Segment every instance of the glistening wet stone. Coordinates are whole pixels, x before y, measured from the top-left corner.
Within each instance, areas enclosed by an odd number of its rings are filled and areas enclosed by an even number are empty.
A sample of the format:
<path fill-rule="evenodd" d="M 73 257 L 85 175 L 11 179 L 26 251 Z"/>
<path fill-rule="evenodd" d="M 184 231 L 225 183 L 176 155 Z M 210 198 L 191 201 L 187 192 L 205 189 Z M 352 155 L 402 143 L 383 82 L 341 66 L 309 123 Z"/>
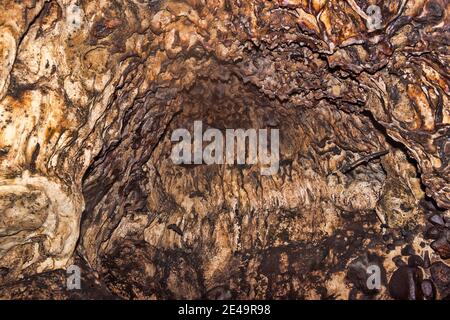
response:
<path fill-rule="evenodd" d="M 442 262 L 436 262 L 434 263 L 433 263 L 430 269 L 432 279 L 438 290 L 442 297 L 443 296 L 448 295 L 450 292 L 450 266 Z"/>
<path fill-rule="evenodd" d="M 392 297 L 397 300 L 420 300 L 422 297 L 422 292 L 420 288 L 420 284 L 422 280 L 423 275 L 422 271 L 418 268 L 406 266 L 402 266 L 397 269 L 393 274 L 389 282 L 389 292 Z"/>
<path fill-rule="evenodd" d="M 450 244 L 447 240 L 447 238 L 444 234 L 444 236 L 442 236 L 437 240 L 436 240 L 431 243 L 431 247 L 437 252 L 442 259 L 449 259 L 450 257 Z"/>
<path fill-rule="evenodd" d="M 421 284 L 421 288 L 424 299 L 429 300 L 434 300 L 436 297 L 436 290 L 434 285 L 432 281 L 427 279 L 425 280 L 423 280 Z"/>

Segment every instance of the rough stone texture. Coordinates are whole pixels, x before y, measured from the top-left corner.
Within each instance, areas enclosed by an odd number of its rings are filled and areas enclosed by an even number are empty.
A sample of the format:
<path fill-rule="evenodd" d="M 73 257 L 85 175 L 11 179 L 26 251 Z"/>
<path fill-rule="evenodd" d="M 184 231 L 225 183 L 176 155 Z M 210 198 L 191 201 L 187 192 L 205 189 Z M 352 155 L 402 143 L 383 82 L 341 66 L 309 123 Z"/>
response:
<path fill-rule="evenodd" d="M 130 299 L 205 298 L 387 299 L 394 298 L 422 298 L 420 279 L 437 281 L 438 299 L 448 294 L 448 255 L 450 244 L 448 223 L 434 226 L 434 241 L 423 234 L 432 227 L 427 218 L 438 215 L 450 221 L 450 185 L 449 22 L 450 4 L 444 0 L 347 1 L 297 0 L 206 0 L 20 1 L 0 1 L 0 298 L 119 298 Z M 260 176 L 258 165 L 174 166 L 170 159 L 170 133 L 178 127 L 191 128 L 195 119 L 215 128 L 279 128 L 281 136 L 281 167 L 278 176 Z M 73 293 L 64 291 L 64 268 L 73 263 L 83 264 L 83 272 L 95 288 Z M 364 288 L 364 268 L 374 262 L 383 266 L 383 289 L 373 292 Z M 397 255 L 408 244 L 418 257 L 429 257 L 428 266 L 401 267 Z M 382 24 L 374 28 L 366 12 L 370 3 L 381 7 Z M 405 290 L 412 269 L 417 274 L 414 294 Z"/>

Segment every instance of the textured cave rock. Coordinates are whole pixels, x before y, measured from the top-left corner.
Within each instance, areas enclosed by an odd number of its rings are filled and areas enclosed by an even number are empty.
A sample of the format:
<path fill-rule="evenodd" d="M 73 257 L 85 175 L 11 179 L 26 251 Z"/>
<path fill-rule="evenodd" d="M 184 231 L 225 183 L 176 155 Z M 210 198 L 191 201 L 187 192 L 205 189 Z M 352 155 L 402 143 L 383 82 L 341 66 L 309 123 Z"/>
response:
<path fill-rule="evenodd" d="M 450 184 L 449 23 L 450 5 L 446 0 L 344 1 L 298 0 L 207 0 L 19 1 L 0 1 L 0 299 L 171 299 L 176 298 L 199 299 L 442 299 L 450 297 Z M 261 176 L 259 165 L 174 165 L 170 158 L 172 143 L 169 136 L 177 128 L 191 128 L 196 119 L 213 128 L 280 128 L 280 169 L 277 175 Z M 82 267 L 82 291 L 67 291 L 65 269 L 72 264 Z M 382 289 L 366 289 L 366 268 L 373 263 L 382 267 Z M 382 22 L 374 27 L 367 12 L 369 5 L 379 5 Z"/>

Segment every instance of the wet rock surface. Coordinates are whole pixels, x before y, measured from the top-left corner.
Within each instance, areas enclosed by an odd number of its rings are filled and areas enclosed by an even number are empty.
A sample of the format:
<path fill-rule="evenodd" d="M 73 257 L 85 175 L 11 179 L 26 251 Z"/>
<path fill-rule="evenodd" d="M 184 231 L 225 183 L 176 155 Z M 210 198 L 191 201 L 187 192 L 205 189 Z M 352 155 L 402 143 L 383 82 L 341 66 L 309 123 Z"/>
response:
<path fill-rule="evenodd" d="M 67 284 L 72 274 L 66 270 L 60 269 L 45 272 L 26 277 L 22 279 L 5 284 L 0 287 L 0 295 L 2 299 L 45 300 L 84 300 L 88 299 L 93 300 L 116 300 L 119 298 L 112 294 L 94 271 L 90 270 L 88 266 L 77 256 L 75 260 L 80 269 L 81 278 L 79 284 L 79 288 L 72 288 L 71 283 Z"/>
<path fill-rule="evenodd" d="M 449 23 L 450 5 L 445 0 L 383 1 L 292 1 L 240 0 L 24 1 L 3 0 L 0 4 L 0 299 L 407 299 L 420 300 L 447 299 L 450 295 L 450 182 Z M 275 176 L 260 175 L 260 164 L 173 165 L 171 134 L 177 127 L 192 131 L 194 120 L 202 120 L 205 128 L 280 129 L 280 169 Z M 73 264 L 81 268 L 81 290 L 67 290 L 67 271 Z M 368 288 L 369 269 L 380 273 L 378 288 Z"/>
<path fill-rule="evenodd" d="M 450 267 L 442 262 L 435 262 L 431 267 L 431 274 L 432 278 L 442 297 L 443 297 L 447 296 L 450 292 Z"/>
<path fill-rule="evenodd" d="M 436 295 L 436 289 L 432 281 L 431 281 L 427 279 L 421 283 L 421 292 L 426 300 L 434 300 Z"/>
<path fill-rule="evenodd" d="M 416 267 L 402 266 L 395 271 L 392 276 L 389 283 L 389 292 L 391 296 L 395 299 L 402 300 L 422 300 L 422 293 L 421 284 L 423 275 L 421 270 Z"/>

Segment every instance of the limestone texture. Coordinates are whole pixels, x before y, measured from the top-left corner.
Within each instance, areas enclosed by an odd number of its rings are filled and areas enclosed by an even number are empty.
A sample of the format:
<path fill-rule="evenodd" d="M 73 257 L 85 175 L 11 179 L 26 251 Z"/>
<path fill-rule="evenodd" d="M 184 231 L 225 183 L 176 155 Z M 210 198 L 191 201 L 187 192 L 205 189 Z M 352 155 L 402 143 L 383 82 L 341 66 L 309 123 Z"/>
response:
<path fill-rule="evenodd" d="M 0 299 L 450 299 L 450 3 L 445 0 L 95 0 L 0 0 Z M 194 120 L 202 120 L 205 128 L 278 128 L 280 132 L 280 169 L 277 175 L 261 176 L 259 165 L 173 165 L 171 133 L 178 128 L 192 128 Z M 81 267 L 81 290 L 68 290 L 66 268 L 73 265 Z M 367 288 L 367 268 L 375 263 L 381 270 L 381 288 Z"/>

